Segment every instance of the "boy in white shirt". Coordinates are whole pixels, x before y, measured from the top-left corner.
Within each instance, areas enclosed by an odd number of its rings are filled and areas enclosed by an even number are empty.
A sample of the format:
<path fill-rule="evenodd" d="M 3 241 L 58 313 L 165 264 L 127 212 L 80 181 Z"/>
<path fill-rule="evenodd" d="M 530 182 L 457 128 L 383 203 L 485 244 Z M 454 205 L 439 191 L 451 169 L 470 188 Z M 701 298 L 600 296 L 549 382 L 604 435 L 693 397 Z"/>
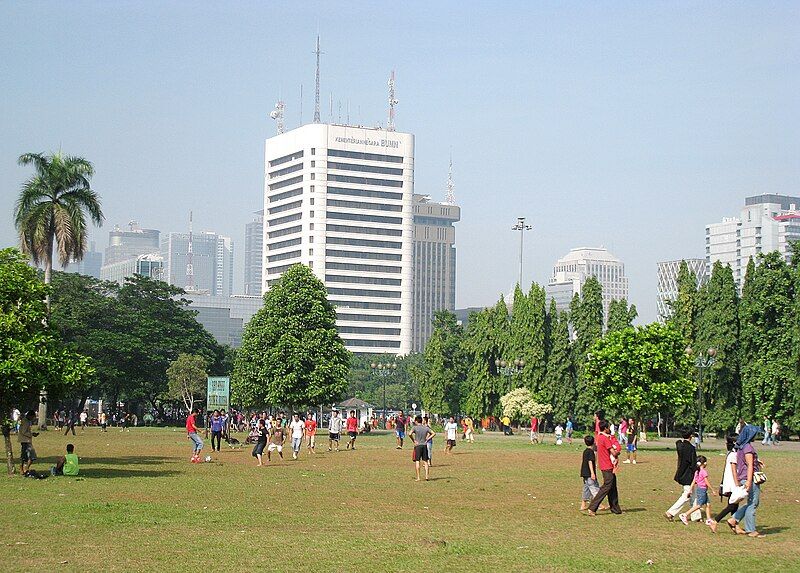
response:
<path fill-rule="evenodd" d="M 445 424 L 444 428 L 446 436 L 446 444 L 445 453 L 451 453 L 452 449 L 456 444 L 458 427 L 453 416 L 450 416 L 449 421 Z"/>
<path fill-rule="evenodd" d="M 299 414 L 295 413 L 290 424 L 292 451 L 293 459 L 296 460 L 302 445 L 303 438 L 305 433 L 305 423 L 299 419 Z"/>

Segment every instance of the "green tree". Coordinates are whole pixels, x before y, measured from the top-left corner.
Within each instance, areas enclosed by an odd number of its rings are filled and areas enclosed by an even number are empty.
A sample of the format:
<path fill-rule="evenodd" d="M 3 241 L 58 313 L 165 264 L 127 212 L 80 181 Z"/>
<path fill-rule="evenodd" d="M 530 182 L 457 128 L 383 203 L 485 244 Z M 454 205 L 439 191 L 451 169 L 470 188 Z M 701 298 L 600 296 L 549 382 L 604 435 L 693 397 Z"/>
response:
<path fill-rule="evenodd" d="M 507 348 L 509 325 L 507 307 L 502 296 L 494 307 L 483 310 L 470 316 L 464 346 L 470 364 L 462 395 L 462 410 L 473 417 L 481 417 L 485 415 L 498 413 L 499 398 L 509 390 L 507 382 L 501 380 L 495 361 L 506 358 L 505 353 Z"/>
<path fill-rule="evenodd" d="M 638 315 L 635 305 L 628 306 L 627 299 L 611 300 L 609 306 L 607 332 L 612 332 L 631 327 L 635 319 Z"/>
<path fill-rule="evenodd" d="M 589 350 L 595 342 L 601 338 L 603 333 L 604 315 L 601 285 L 595 277 L 589 277 L 583 285 L 580 297 L 576 295 L 573 299 L 570 309 L 570 317 L 575 337 L 572 349 L 572 355 L 576 377 L 576 400 L 574 413 L 577 419 L 587 421 L 595 407 L 586 391 L 587 381 L 587 376 L 585 372 L 585 363 Z"/>
<path fill-rule="evenodd" d="M 26 404 L 32 403 L 43 385 L 56 391 L 85 384 L 94 374 L 86 358 L 66 348 L 58 338 L 57 333 L 47 322 L 47 310 L 45 299 L 51 288 L 40 281 L 35 270 L 26 263 L 26 259 L 15 249 L 0 250 L 0 424 L 4 438 L 9 475 L 14 471 L 13 455 L 10 435 L 11 423 L 8 416 L 13 407 L 18 406 L 24 411 Z"/>
<path fill-rule="evenodd" d="M 633 413 L 638 423 L 644 416 L 665 408 L 671 408 L 694 400 L 695 384 L 687 375 L 690 367 L 682 334 L 671 327 L 655 323 L 649 325 L 612 332 L 596 342 L 591 349 L 586 368 L 588 379 L 587 387 L 594 399 L 615 415 Z"/>
<path fill-rule="evenodd" d="M 739 372 L 739 319 L 738 315 L 739 297 L 731 268 L 716 261 L 713 266 L 710 280 L 699 290 L 696 319 L 695 351 L 704 352 L 711 347 L 716 350 L 715 361 L 704 378 L 704 416 L 705 426 L 711 430 L 721 432 L 734 429 L 738 419 L 740 379 Z"/>
<path fill-rule="evenodd" d="M 464 334 L 463 329 L 452 312 L 442 310 L 435 313 L 433 321 L 433 331 L 424 351 L 424 366 L 415 370 L 421 402 L 425 410 L 435 414 L 455 414 L 459 412 L 459 390 L 466 376 L 467 363 L 463 348 Z"/>
<path fill-rule="evenodd" d="M 181 353 L 170 365 L 167 370 L 168 388 L 169 397 L 176 400 L 182 400 L 188 412 L 192 411 L 196 401 L 201 400 L 207 389 L 208 375 L 206 369 L 206 360 L 201 356 Z"/>
<path fill-rule="evenodd" d="M 289 406 L 312 406 L 330 402 L 338 398 L 347 388 L 347 376 L 350 356 L 336 330 L 336 315 L 334 307 L 328 300 L 324 284 L 304 265 L 297 264 L 290 267 L 265 295 L 263 308 L 251 319 L 245 330 L 241 347 L 237 353 L 232 388 L 235 401 L 246 406 L 270 404 L 281 404 Z"/>
<path fill-rule="evenodd" d="M 531 391 L 536 392 L 543 384 L 546 371 L 546 325 L 545 294 L 544 289 L 537 284 L 533 283 L 527 297 L 517 285 L 515 293 L 510 325 L 508 348 L 508 354 L 505 358 L 511 360 L 520 359 L 524 360 L 524 366 L 518 377 Z"/>
<path fill-rule="evenodd" d="M 571 346 L 569 332 L 569 321 L 567 312 L 559 313 L 556 308 L 555 301 L 551 300 L 549 316 L 552 325 L 550 351 L 548 357 L 545 384 L 539 393 L 541 401 L 552 405 L 554 419 L 563 420 L 572 415 L 576 397 L 575 379 L 573 362 L 571 356 Z"/>
<path fill-rule="evenodd" d="M 695 338 L 698 290 L 697 289 L 697 277 L 688 267 L 686 261 L 681 261 L 677 280 L 678 292 L 676 300 L 670 303 L 671 313 L 668 322 L 678 330 L 683 337 L 685 344 L 693 346 Z"/>
<path fill-rule="evenodd" d="M 797 373 L 792 346 L 794 340 L 795 276 L 778 251 L 759 256 L 758 264 L 749 263 L 739 309 L 740 322 L 742 394 L 742 415 L 751 420 L 761 416 L 776 417 L 782 420 L 793 417 L 790 390 Z"/>

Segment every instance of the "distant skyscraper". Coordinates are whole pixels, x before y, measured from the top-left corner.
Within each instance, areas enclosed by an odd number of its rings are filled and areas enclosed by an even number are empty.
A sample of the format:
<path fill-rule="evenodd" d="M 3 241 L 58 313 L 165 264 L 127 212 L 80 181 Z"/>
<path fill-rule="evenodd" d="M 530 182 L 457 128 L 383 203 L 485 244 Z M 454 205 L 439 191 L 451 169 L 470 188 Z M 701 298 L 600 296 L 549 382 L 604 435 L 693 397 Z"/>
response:
<path fill-rule="evenodd" d="M 244 294 L 261 296 L 263 285 L 262 281 L 263 249 L 264 211 L 259 210 L 252 222 L 247 223 L 245 230 L 244 257 L 244 282 L 243 286 Z"/>
<path fill-rule="evenodd" d="M 133 258 L 139 255 L 155 252 L 159 250 L 159 241 L 160 231 L 152 229 L 142 229 L 137 222 L 133 221 L 129 223 L 129 230 L 123 231 L 117 225 L 109 234 L 109 245 L 105 252 L 105 259 L 104 263 L 107 265 Z"/>
<path fill-rule="evenodd" d="M 191 301 L 190 310 L 198 310 L 197 320 L 212 334 L 219 344 L 240 347 L 244 328 L 252 317 L 263 305 L 263 297 L 244 295 L 222 296 L 205 295 L 197 293 L 188 293 L 185 298 Z"/>
<path fill-rule="evenodd" d="M 455 310 L 455 287 L 456 265 L 455 230 L 454 223 L 460 220 L 460 207 L 450 203 L 434 203 L 429 196 L 415 194 L 413 206 L 414 233 L 413 254 L 413 336 L 412 349 L 420 353 L 431 336 L 433 316 L 437 310 Z"/>
<path fill-rule="evenodd" d="M 701 287 L 707 280 L 706 268 L 706 263 L 705 259 L 684 259 L 682 260 L 666 261 L 657 263 L 657 314 L 660 321 L 666 320 L 673 313 L 669 303 L 676 300 L 678 292 L 678 275 L 681 263 L 685 261 L 687 263 L 688 269 L 696 278 L 696 288 Z"/>
<path fill-rule="evenodd" d="M 712 267 L 713 263 L 717 261 L 731 266 L 736 283 L 741 289 L 749 259 L 755 259 L 759 253 L 779 252 L 788 262 L 791 257 L 790 242 L 800 240 L 800 198 L 796 197 L 772 194 L 766 194 L 747 197 L 739 218 L 727 217 L 719 223 L 706 225 L 706 255 L 707 273 Z"/>
<path fill-rule="evenodd" d="M 233 242 L 230 238 L 211 232 L 192 233 L 192 259 L 194 291 L 205 294 L 231 296 L 233 289 Z M 186 288 L 189 282 L 187 278 L 187 257 L 189 245 L 189 233 L 179 233 L 171 232 L 162 238 L 160 251 L 164 261 L 164 281 L 181 288 Z"/>
<path fill-rule="evenodd" d="M 163 259 L 160 254 L 156 252 L 137 256 L 107 265 L 103 265 L 101 269 L 101 279 L 116 282 L 122 285 L 126 279 L 135 275 L 139 275 L 159 280 L 163 280 Z"/>
<path fill-rule="evenodd" d="M 570 302 L 575 294 L 580 294 L 584 283 L 590 277 L 596 277 L 602 287 L 604 315 L 607 319 L 610 300 L 628 299 L 628 280 L 624 272 L 624 264 L 604 248 L 592 248 L 584 247 L 573 249 L 564 257 L 558 260 L 553 271 L 553 275 L 545 288 L 548 305 L 550 298 L 555 299 L 558 310 L 568 310 Z"/>
<path fill-rule="evenodd" d="M 101 275 L 101 269 L 103 262 L 103 253 L 96 251 L 95 241 L 91 241 L 90 246 L 90 250 L 84 253 L 82 260 L 70 263 L 67 267 L 62 269 L 66 272 L 76 273 L 77 274 L 91 276 L 99 279 Z"/>

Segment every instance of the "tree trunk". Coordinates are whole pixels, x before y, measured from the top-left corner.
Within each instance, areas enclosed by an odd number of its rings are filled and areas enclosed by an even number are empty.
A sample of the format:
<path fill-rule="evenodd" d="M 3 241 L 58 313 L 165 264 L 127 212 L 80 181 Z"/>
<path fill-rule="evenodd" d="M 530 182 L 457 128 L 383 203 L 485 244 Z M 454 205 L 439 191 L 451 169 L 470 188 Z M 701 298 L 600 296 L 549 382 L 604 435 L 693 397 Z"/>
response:
<path fill-rule="evenodd" d="M 38 412 L 38 416 L 39 428 L 43 430 L 47 429 L 47 392 L 45 388 L 40 389 Z M 47 286 L 51 283 L 52 271 L 52 234 L 50 240 L 50 247 L 45 257 L 44 282 Z M 45 299 L 47 310 L 47 319 L 49 323 L 50 305 L 50 295 L 48 294 Z"/>
<path fill-rule="evenodd" d="M 14 475 L 15 471 L 13 456 L 12 443 L 10 435 L 10 425 L 7 423 L 2 425 L 2 432 L 4 440 L 6 452 L 7 464 L 7 471 L 9 476 Z"/>

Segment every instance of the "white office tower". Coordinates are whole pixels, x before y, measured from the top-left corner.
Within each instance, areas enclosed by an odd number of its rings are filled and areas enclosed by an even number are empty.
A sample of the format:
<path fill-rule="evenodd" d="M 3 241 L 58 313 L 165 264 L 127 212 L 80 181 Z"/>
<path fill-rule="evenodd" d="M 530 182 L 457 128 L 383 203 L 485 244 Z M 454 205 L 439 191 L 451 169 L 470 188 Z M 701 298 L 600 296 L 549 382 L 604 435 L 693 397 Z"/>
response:
<path fill-rule="evenodd" d="M 173 285 L 196 293 L 227 296 L 233 294 L 233 239 L 210 232 L 191 233 L 192 252 L 189 258 L 189 233 L 173 233 L 162 236 L 160 251 L 164 261 L 163 280 Z M 192 276 L 188 275 L 188 266 L 192 268 Z"/>
<path fill-rule="evenodd" d="M 663 322 L 671 316 L 672 310 L 670 303 L 677 299 L 678 291 L 678 274 L 682 262 L 686 262 L 688 269 L 694 276 L 696 280 L 695 285 L 698 290 L 707 280 L 706 260 L 694 258 L 678 260 L 657 262 L 657 310 L 658 320 Z"/>
<path fill-rule="evenodd" d="M 727 217 L 719 223 L 706 225 L 706 261 L 708 273 L 716 260 L 731 266 L 736 283 L 741 289 L 749 259 L 755 259 L 759 253 L 767 253 L 777 251 L 789 262 L 791 256 L 790 243 L 800 239 L 800 198 L 773 194 L 747 197 L 739 218 Z"/>
<path fill-rule="evenodd" d="M 581 247 L 573 249 L 564 257 L 558 260 L 554 267 L 553 274 L 548 284 L 545 288 L 548 306 L 551 298 L 555 299 L 558 310 L 568 310 L 571 300 L 575 294 L 580 294 L 584 283 L 590 277 L 596 277 L 602 288 L 604 315 L 607 320 L 608 310 L 611 300 L 628 299 L 628 280 L 624 272 L 624 264 L 604 248 Z"/>
<path fill-rule="evenodd" d="M 415 352 L 422 352 L 433 331 L 433 315 L 440 310 L 455 310 L 456 247 L 454 223 L 460 220 L 460 207 L 450 202 L 441 203 L 432 201 L 429 196 L 415 194 L 413 206 L 414 233 L 413 254 L 414 273 L 413 292 L 413 332 L 412 347 Z"/>
<path fill-rule="evenodd" d="M 244 277 L 243 290 L 245 295 L 257 296 L 261 296 L 263 283 L 262 278 L 263 242 L 264 219 L 263 215 L 265 211 L 257 211 L 254 220 L 246 224 L 245 231 L 244 256 Z"/>
<path fill-rule="evenodd" d="M 337 327 L 346 347 L 353 352 L 407 354 L 412 348 L 412 209 L 414 157 L 414 135 L 388 130 L 315 123 L 286 132 L 266 140 L 265 160 L 264 245 L 263 278 L 265 292 L 293 263 L 308 265 L 325 284 L 329 298 L 337 308 Z"/>

